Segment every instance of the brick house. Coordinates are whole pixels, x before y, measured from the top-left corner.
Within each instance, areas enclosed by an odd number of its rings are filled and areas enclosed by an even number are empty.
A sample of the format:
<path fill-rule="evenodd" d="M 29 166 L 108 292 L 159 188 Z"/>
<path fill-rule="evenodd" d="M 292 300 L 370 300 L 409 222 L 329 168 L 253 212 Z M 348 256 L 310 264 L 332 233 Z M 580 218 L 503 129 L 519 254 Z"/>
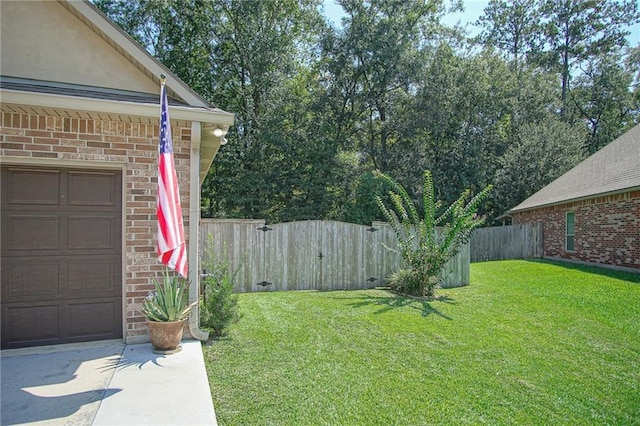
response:
<path fill-rule="evenodd" d="M 545 257 L 619 267 L 640 269 L 640 124 L 630 130 L 527 199 L 510 211 L 514 224 L 544 222 L 543 248 Z"/>
<path fill-rule="evenodd" d="M 142 300 L 154 288 L 152 279 L 165 269 L 156 259 L 156 206 L 157 160 L 160 106 L 160 74 L 166 74 L 174 148 L 189 255 L 190 300 L 197 300 L 200 186 L 235 117 L 210 105 L 87 1 L 33 1 L 25 2 L 2 2 L 0 82 L 1 110 L 0 151 L 1 255 L 1 339 L 2 349 L 119 338 L 130 344 L 148 340 L 145 322 L 139 311 Z M 205 338 L 193 314 L 187 331 L 194 338 Z"/>

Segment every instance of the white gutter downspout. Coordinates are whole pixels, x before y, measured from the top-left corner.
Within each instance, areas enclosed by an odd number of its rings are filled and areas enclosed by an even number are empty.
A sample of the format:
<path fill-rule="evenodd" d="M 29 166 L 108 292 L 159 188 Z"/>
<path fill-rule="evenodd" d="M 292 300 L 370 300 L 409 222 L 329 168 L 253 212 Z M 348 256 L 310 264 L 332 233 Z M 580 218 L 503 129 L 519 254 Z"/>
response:
<path fill-rule="evenodd" d="M 189 217 L 189 247 L 188 251 L 189 267 L 189 279 L 191 284 L 189 288 L 189 302 L 191 303 L 199 300 L 200 293 L 199 252 L 200 196 L 200 179 L 199 175 L 200 169 L 201 123 L 194 120 L 191 125 L 190 171 L 190 175 L 189 180 L 190 184 Z M 205 341 L 209 338 L 209 333 L 200 329 L 199 324 L 199 309 L 193 309 L 189 319 L 189 330 L 192 337 L 201 341 Z"/>

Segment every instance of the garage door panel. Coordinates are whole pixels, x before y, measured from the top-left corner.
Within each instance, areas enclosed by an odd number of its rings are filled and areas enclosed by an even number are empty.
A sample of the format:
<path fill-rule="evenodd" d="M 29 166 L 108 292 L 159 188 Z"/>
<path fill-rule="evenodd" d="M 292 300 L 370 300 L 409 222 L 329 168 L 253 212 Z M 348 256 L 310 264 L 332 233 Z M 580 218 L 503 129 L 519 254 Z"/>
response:
<path fill-rule="evenodd" d="M 61 309 L 60 305 L 18 306 L 3 307 L 2 337 L 3 347 L 13 347 L 30 346 L 57 343 L 60 338 L 60 331 Z"/>
<path fill-rule="evenodd" d="M 120 273 L 121 269 L 119 256 L 114 256 L 107 258 L 100 256 L 86 257 L 80 260 L 70 260 L 68 266 L 68 290 L 71 295 L 77 295 L 80 297 L 86 297 L 86 295 L 103 296 L 112 296 L 121 294 L 122 290 L 120 283 Z"/>
<path fill-rule="evenodd" d="M 3 302 L 54 300 L 72 299 L 84 299 L 88 297 L 120 297 L 122 292 L 121 281 L 121 260 L 119 255 L 106 256 L 102 255 L 86 256 L 72 257 L 64 256 L 18 257 L 4 257 L 2 263 L 2 282 L 11 284 L 2 286 L 2 292 Z"/>
<path fill-rule="evenodd" d="M 55 215 L 41 215 L 9 213 L 5 216 L 7 233 L 3 237 L 3 250 L 59 250 L 61 246 L 59 237 L 61 232 L 60 228 L 61 224 L 60 217 Z"/>
<path fill-rule="evenodd" d="M 28 259 L 7 257 L 3 259 L 2 268 L 2 283 L 11 283 L 11 285 L 2 285 L 2 294 L 4 302 L 10 302 L 20 300 L 42 300 L 43 298 L 56 299 L 61 295 L 62 291 L 60 287 L 60 278 L 61 274 L 59 261 L 56 259 L 44 258 L 34 258 Z"/>
<path fill-rule="evenodd" d="M 113 299 L 99 300 L 93 300 L 70 304 L 67 307 L 69 326 L 69 332 L 68 337 L 70 341 L 80 341 L 85 340 L 114 338 L 118 337 L 114 331 L 114 325 L 118 323 L 118 319 L 121 315 L 121 308 L 120 303 L 116 304 Z"/>
<path fill-rule="evenodd" d="M 2 310 L 1 329 L 1 348 L 10 348 L 117 338 L 122 336 L 122 171 L 67 169 L 52 170 L 48 168 L 4 166 L 0 167 L 0 194 L 2 237 L 0 257 L 1 301 Z"/>
<path fill-rule="evenodd" d="M 119 248 L 118 237 L 115 232 L 118 227 L 119 219 L 113 216 L 87 215 L 70 215 L 68 219 L 68 248 L 71 250 L 83 249 L 107 249 L 114 250 Z"/>
<path fill-rule="evenodd" d="M 57 170 L 48 170 L 9 168 L 6 177 L 7 181 L 6 200 L 7 204 L 48 205 L 58 205 L 60 201 L 60 179 L 61 173 Z"/>
<path fill-rule="evenodd" d="M 68 182 L 68 204 L 75 206 L 110 206 L 115 207 L 120 204 L 119 190 L 116 180 L 116 173 L 112 172 L 92 172 L 70 171 Z"/>

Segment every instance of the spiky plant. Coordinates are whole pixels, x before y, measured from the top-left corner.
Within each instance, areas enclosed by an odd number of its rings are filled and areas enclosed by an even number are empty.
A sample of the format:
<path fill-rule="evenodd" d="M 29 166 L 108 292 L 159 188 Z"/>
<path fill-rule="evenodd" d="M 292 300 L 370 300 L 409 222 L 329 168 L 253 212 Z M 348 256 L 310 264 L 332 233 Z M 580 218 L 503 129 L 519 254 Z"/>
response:
<path fill-rule="evenodd" d="M 401 256 L 404 268 L 391 276 L 389 283 L 396 290 L 416 296 L 435 297 L 435 287 L 441 284 L 444 278 L 442 272 L 445 265 L 449 260 L 458 254 L 463 245 L 469 241 L 472 231 L 484 223 L 484 217 L 478 216 L 477 211 L 480 204 L 486 197 L 491 189 L 490 185 L 472 197 L 469 189 L 462 192 L 457 200 L 440 215 L 436 216 L 443 203 L 435 200 L 434 184 L 431 172 L 427 170 L 424 173 L 423 201 L 424 205 L 424 218 L 420 218 L 417 207 L 403 187 L 388 175 L 379 172 L 375 175 L 389 184 L 392 188 L 389 192 L 393 206 L 388 208 L 379 196 L 375 196 L 377 204 L 397 236 L 397 248 L 390 248 Z M 438 232 L 437 227 L 442 227 Z"/>
<path fill-rule="evenodd" d="M 155 292 L 149 295 L 144 301 L 142 307 L 142 312 L 149 321 L 166 322 L 183 320 L 187 318 L 191 310 L 198 302 L 188 304 L 188 289 L 189 283 L 185 280 L 177 276 L 169 275 L 168 271 L 165 271 L 161 281 L 154 277 L 155 287 Z"/>

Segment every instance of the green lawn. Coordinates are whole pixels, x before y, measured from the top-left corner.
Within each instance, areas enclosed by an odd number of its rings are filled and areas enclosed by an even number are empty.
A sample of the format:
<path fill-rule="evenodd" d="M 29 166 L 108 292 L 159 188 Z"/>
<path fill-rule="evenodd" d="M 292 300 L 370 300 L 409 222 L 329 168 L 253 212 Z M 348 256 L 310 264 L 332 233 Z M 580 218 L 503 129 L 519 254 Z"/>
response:
<path fill-rule="evenodd" d="M 430 302 L 396 296 L 384 290 L 317 292 L 292 292 L 241 294 L 239 302 L 243 316 L 228 338 L 203 349 L 219 425 L 331 425 L 374 424 L 378 425 L 459 424 L 640 424 L 640 275 L 537 261 L 504 261 L 471 264 L 471 286 L 438 291 L 445 299 Z"/>

